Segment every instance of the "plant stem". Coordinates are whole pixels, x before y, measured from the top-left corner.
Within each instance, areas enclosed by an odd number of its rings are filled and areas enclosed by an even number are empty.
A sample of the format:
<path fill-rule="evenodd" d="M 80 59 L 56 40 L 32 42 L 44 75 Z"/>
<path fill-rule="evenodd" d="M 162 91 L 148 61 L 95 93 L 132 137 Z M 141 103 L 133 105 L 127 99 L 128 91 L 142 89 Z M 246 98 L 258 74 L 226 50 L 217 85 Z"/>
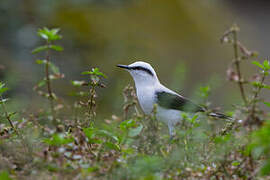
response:
<path fill-rule="evenodd" d="M 261 86 L 257 87 L 257 88 L 255 92 L 252 100 L 251 103 L 253 103 L 252 106 L 250 116 L 254 118 L 255 112 L 256 103 L 256 99 L 257 99 L 260 92 L 262 88 L 262 86 Z M 260 84 L 263 85 L 266 75 L 264 72 L 263 75 L 261 79 Z"/>
<path fill-rule="evenodd" d="M 233 32 L 232 30 L 233 36 L 233 40 L 234 56 L 235 62 L 237 73 L 238 79 L 238 83 L 240 90 L 243 101 L 244 101 L 245 105 L 247 105 L 247 101 L 243 85 L 243 82 L 240 69 L 240 61 L 238 51 L 238 45 L 237 32 L 237 28 L 238 28 L 235 24 L 233 27 Z"/>
<path fill-rule="evenodd" d="M 47 49 L 46 61 L 45 72 L 46 76 L 47 88 L 49 96 L 50 102 L 51 111 L 53 119 L 53 121 L 56 125 L 55 117 L 53 98 L 54 99 L 52 92 L 51 84 L 49 74 L 50 76 L 49 71 L 50 55 L 49 49 L 48 51 Z M 51 44 L 47 43 L 48 46 Z"/>
<path fill-rule="evenodd" d="M 89 118 L 88 120 L 90 121 L 95 115 L 95 113 L 93 109 L 94 107 L 94 102 L 95 104 L 94 100 L 95 96 L 96 91 L 95 93 L 96 84 L 94 83 L 92 83 L 92 87 L 90 89 L 90 95 L 88 103 L 88 118 Z M 91 122 L 89 122 L 89 123 L 90 126 Z"/>
<path fill-rule="evenodd" d="M 2 100 L 3 100 L 3 98 L 1 95 L 2 106 L 3 110 L 5 114 L 5 116 L 9 123 L 12 128 L 19 137 L 20 135 L 19 133 L 13 124 L 11 120 L 8 112 L 6 108 L 5 104 Z"/>
<path fill-rule="evenodd" d="M 32 153 L 31 155 L 32 151 L 31 148 L 30 148 L 24 138 L 19 132 L 12 122 L 12 121 L 6 107 L 4 102 L 3 101 L 2 106 L 5 116 L 9 123 L 12 128 L 16 134 L 22 141 L 22 145 L 23 145 L 26 152 L 28 152 L 29 155 L 31 159 L 32 157 Z M 1 100 L 3 100 L 3 98 L 4 97 L 0 96 Z"/>

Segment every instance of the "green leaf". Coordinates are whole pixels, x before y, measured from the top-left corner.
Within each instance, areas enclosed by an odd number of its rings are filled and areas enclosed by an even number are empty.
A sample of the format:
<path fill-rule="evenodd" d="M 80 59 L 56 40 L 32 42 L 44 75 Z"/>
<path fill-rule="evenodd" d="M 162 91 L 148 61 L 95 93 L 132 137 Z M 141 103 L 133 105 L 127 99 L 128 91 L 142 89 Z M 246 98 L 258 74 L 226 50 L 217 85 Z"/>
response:
<path fill-rule="evenodd" d="M 232 166 L 236 166 L 240 165 L 240 162 L 236 161 L 233 161 L 232 164 Z"/>
<path fill-rule="evenodd" d="M 3 180 L 12 180 L 12 178 L 10 178 L 9 173 L 6 171 L 1 171 L 0 174 L 0 179 Z"/>
<path fill-rule="evenodd" d="M 207 98 L 209 96 L 211 88 L 210 90 L 210 86 L 203 86 L 205 87 L 200 87 L 199 90 L 199 95 L 203 98 Z"/>
<path fill-rule="evenodd" d="M 90 139 L 94 138 L 96 130 L 97 129 L 95 129 L 91 127 L 89 128 L 83 128 L 83 131 L 87 138 L 88 137 Z"/>
<path fill-rule="evenodd" d="M 81 86 L 87 82 L 83 81 L 73 80 L 75 81 L 71 81 L 72 85 L 75 86 Z"/>
<path fill-rule="evenodd" d="M 83 172 L 91 173 L 96 171 L 100 168 L 98 167 L 90 167 L 86 169 L 83 169 Z"/>
<path fill-rule="evenodd" d="M 9 115 L 7 116 L 11 117 L 17 114 L 16 112 L 12 112 L 7 114 Z"/>
<path fill-rule="evenodd" d="M 121 130 L 125 130 L 124 131 L 128 129 L 136 126 L 136 122 L 132 119 L 128 120 L 126 120 L 122 122 L 121 122 L 119 126 Z"/>
<path fill-rule="evenodd" d="M 33 54 L 39 53 L 40 52 L 45 51 L 49 49 L 49 46 L 47 45 L 42 45 L 44 46 L 40 46 L 36 48 L 33 50 L 32 51 Z"/>
<path fill-rule="evenodd" d="M 110 132 L 105 130 L 97 130 L 97 135 L 104 137 L 110 138 L 116 141 L 116 142 L 120 142 L 119 141 L 118 137 L 114 135 Z"/>
<path fill-rule="evenodd" d="M 5 85 L 5 84 L 0 81 L 0 89 L 2 89 Z"/>
<path fill-rule="evenodd" d="M 47 61 L 45 60 L 41 60 L 40 59 L 36 60 L 36 63 L 39 64 L 46 64 Z"/>
<path fill-rule="evenodd" d="M 81 73 L 84 75 L 90 75 L 101 76 L 105 78 L 107 78 L 107 77 L 104 73 L 100 72 L 98 68 L 92 68 L 92 71 L 85 71 Z"/>
<path fill-rule="evenodd" d="M 261 167 L 261 171 L 260 171 L 262 175 L 269 175 L 270 173 L 270 160 L 268 159 L 264 164 L 262 168 Z"/>
<path fill-rule="evenodd" d="M 74 138 L 70 136 L 66 136 L 63 134 L 55 134 L 50 138 L 45 138 L 44 141 L 46 143 L 49 145 L 54 146 L 59 146 L 64 145 L 70 143 L 74 141 Z"/>
<path fill-rule="evenodd" d="M 49 29 L 45 27 L 43 28 L 38 30 L 38 35 L 43 39 L 47 40 L 49 42 L 61 39 L 62 37 L 63 36 L 59 35 L 58 34 L 60 30 L 60 29 L 57 28 Z"/>
<path fill-rule="evenodd" d="M 50 49 L 52 49 L 56 51 L 63 51 L 63 47 L 62 47 L 58 45 L 50 45 L 50 47 L 49 45 Z"/>
<path fill-rule="evenodd" d="M 264 86 L 262 83 L 255 81 L 250 83 L 252 84 L 252 85 L 259 88 L 263 88 Z"/>
<path fill-rule="evenodd" d="M 262 69 L 264 69 L 264 66 L 262 65 L 257 61 L 252 61 L 252 65 L 253 64 L 257 66 Z"/>
<path fill-rule="evenodd" d="M 42 80 L 38 82 L 37 87 L 39 87 L 39 88 L 44 86 L 45 84 L 46 86 L 46 80 Z"/>
<path fill-rule="evenodd" d="M 199 115 L 197 114 L 195 114 L 191 119 L 190 117 L 190 121 L 193 125 L 195 123 Z"/>
<path fill-rule="evenodd" d="M 60 73 L 59 69 L 56 65 L 51 62 L 49 62 L 49 66 L 53 73 L 55 74 L 59 74 Z M 47 64 L 47 60 L 41 60 L 39 59 L 35 61 L 37 62 L 35 63 L 40 64 L 45 64 L 46 65 Z"/>
<path fill-rule="evenodd" d="M 270 107 L 270 102 L 264 102 L 265 105 L 269 107 Z"/>
<path fill-rule="evenodd" d="M 263 62 L 263 66 L 265 70 L 269 70 L 270 68 L 270 64 L 268 60 L 266 60 Z"/>
<path fill-rule="evenodd" d="M 120 151 L 120 148 L 118 144 L 115 144 L 110 142 L 106 142 L 104 143 L 105 147 L 107 147 L 109 149 Z"/>
<path fill-rule="evenodd" d="M 53 73 L 58 74 L 60 73 L 59 68 L 51 62 L 49 63 L 50 69 L 51 69 Z"/>
<path fill-rule="evenodd" d="M 0 95 L 1 95 L 9 89 L 4 87 L 2 88 L 0 88 Z"/>
<path fill-rule="evenodd" d="M 263 84 L 263 88 L 270 89 L 270 86 L 265 84 Z"/>
<path fill-rule="evenodd" d="M 141 123 L 138 127 L 134 128 L 129 131 L 129 135 L 130 137 L 134 137 L 140 134 L 143 128 L 143 126 Z"/>
<path fill-rule="evenodd" d="M 93 73 L 90 71 L 85 71 L 80 74 L 84 75 L 88 75 Z"/>
<path fill-rule="evenodd" d="M 63 51 L 63 48 L 61 46 L 55 45 L 42 45 L 44 46 L 40 46 L 34 49 L 32 52 L 34 54 L 44 51 L 46 51 L 50 49 L 57 51 Z"/>

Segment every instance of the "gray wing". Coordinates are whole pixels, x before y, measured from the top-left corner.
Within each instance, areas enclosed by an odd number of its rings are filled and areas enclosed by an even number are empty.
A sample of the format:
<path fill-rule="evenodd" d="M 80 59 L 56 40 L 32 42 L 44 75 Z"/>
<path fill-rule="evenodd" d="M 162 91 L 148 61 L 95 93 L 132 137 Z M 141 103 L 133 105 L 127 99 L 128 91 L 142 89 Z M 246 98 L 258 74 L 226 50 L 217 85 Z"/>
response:
<path fill-rule="evenodd" d="M 170 93 L 163 91 L 157 91 L 155 93 L 157 100 L 157 104 L 162 107 L 168 109 L 172 109 L 189 112 L 204 112 L 205 110 L 204 108 L 183 97 L 182 97 L 179 95 Z"/>

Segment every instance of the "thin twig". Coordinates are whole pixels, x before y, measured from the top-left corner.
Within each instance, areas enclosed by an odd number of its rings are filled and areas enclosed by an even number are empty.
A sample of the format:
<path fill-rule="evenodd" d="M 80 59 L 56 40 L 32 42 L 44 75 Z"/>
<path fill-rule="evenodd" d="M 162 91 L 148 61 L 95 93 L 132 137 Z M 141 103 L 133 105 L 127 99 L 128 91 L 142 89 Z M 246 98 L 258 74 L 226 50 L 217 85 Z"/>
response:
<path fill-rule="evenodd" d="M 5 104 L 2 100 L 3 100 L 3 97 L 1 96 L 2 106 L 5 116 L 9 123 L 12 128 L 19 137 L 20 135 L 19 133 L 13 124 L 10 118 L 10 116 L 6 108 Z"/>
<path fill-rule="evenodd" d="M 10 116 L 8 112 L 4 102 L 2 102 L 2 106 L 5 116 L 9 123 L 12 128 L 16 134 L 21 140 L 21 142 L 25 150 L 26 153 L 27 151 L 30 157 L 31 159 L 32 157 L 32 153 L 31 149 L 28 145 L 24 138 L 19 132 L 12 122 L 12 119 L 11 121 Z M 4 97 L 0 96 L 1 100 L 3 100 L 3 98 Z"/>
<path fill-rule="evenodd" d="M 251 103 L 253 103 L 252 106 L 250 116 L 253 117 L 254 117 L 255 114 L 256 100 L 257 99 L 260 92 L 262 88 L 262 86 L 258 86 L 255 92 L 252 100 Z M 261 79 L 260 84 L 263 85 L 266 75 L 264 72 L 263 75 Z"/>
<path fill-rule="evenodd" d="M 240 61 L 238 51 L 238 45 L 237 34 L 238 28 L 235 24 L 233 27 L 233 32 L 232 30 L 233 36 L 233 41 L 234 39 L 233 43 L 234 53 L 235 62 L 237 73 L 238 79 L 238 83 L 240 90 L 242 98 L 245 104 L 246 105 L 247 105 L 247 101 L 243 85 L 243 82 L 240 69 Z"/>
<path fill-rule="evenodd" d="M 97 84 L 96 83 L 92 83 L 92 87 L 90 89 L 90 95 L 88 103 L 88 118 L 89 122 L 94 116 L 95 118 L 95 109 L 94 111 L 95 105 L 95 100 L 94 100 L 96 93 L 95 89 Z M 90 121 L 89 123 L 91 123 Z M 87 122 L 86 123 L 87 125 Z"/>
<path fill-rule="evenodd" d="M 54 99 L 51 86 L 49 70 L 50 57 L 50 53 L 49 50 L 47 50 L 46 61 L 45 69 L 47 89 L 48 91 L 50 102 L 51 111 L 53 119 L 53 122 L 56 123 L 55 121 L 55 117 L 54 106 L 53 99 Z M 48 46 L 51 44 L 47 43 Z"/>

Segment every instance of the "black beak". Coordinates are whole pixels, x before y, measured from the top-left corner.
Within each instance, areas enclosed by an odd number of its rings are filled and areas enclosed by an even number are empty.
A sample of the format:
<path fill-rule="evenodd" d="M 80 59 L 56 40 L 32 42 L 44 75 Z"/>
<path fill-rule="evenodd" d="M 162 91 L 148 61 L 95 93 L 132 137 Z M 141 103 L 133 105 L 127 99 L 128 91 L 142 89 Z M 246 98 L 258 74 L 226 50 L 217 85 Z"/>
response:
<path fill-rule="evenodd" d="M 116 66 L 124 69 L 129 69 L 131 68 L 127 65 L 123 65 L 119 64 Z"/>

